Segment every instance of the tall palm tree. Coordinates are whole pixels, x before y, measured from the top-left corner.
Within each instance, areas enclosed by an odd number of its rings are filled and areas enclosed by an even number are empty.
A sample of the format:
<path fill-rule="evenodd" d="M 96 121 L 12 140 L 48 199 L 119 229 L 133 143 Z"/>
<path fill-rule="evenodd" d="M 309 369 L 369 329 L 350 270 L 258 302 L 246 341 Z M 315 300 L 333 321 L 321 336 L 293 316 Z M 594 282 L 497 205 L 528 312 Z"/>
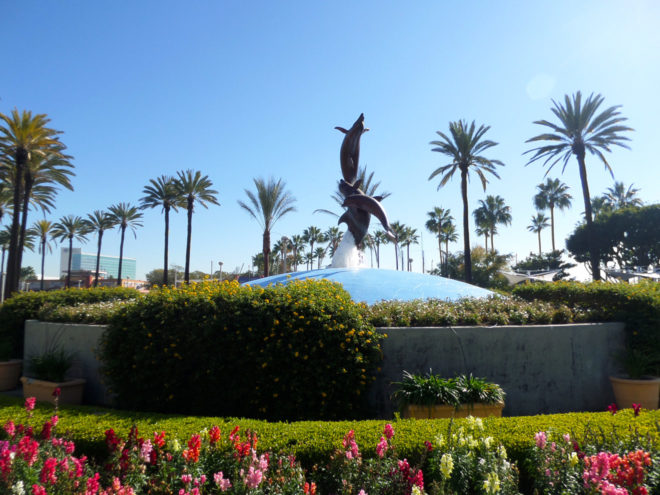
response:
<path fill-rule="evenodd" d="M 491 231 L 491 227 L 483 216 L 483 211 L 476 210 L 472 213 L 475 217 L 475 225 L 476 223 L 475 233 L 479 236 L 484 236 L 484 248 L 487 254 L 488 250 L 488 239 L 490 235 Z"/>
<path fill-rule="evenodd" d="M 314 244 L 322 242 L 326 242 L 323 234 L 319 228 L 315 226 L 311 226 L 303 230 L 302 236 L 304 241 L 309 244 L 310 248 L 310 253 L 315 253 L 314 248 Z"/>
<path fill-rule="evenodd" d="M 51 253 L 52 249 L 49 238 L 53 234 L 54 224 L 48 220 L 42 219 L 33 224 L 32 230 L 39 239 L 39 252 L 41 255 L 41 271 L 40 290 L 44 290 L 44 278 L 45 260 L 46 250 Z"/>
<path fill-rule="evenodd" d="M 338 246 L 342 239 L 343 235 L 342 231 L 336 226 L 332 226 L 327 229 L 323 234 L 325 240 L 329 243 L 328 247 L 330 255 L 333 256 Z"/>
<path fill-rule="evenodd" d="M 181 201 L 185 203 L 187 211 L 187 227 L 186 260 L 184 274 L 185 283 L 189 283 L 190 277 L 190 260 L 191 248 L 192 226 L 192 218 L 195 202 L 208 209 L 207 204 L 219 205 L 216 196 L 218 192 L 210 187 L 214 185 L 207 175 L 203 176 L 200 171 L 187 170 L 184 172 L 179 170 L 175 184 L 176 189 Z"/>
<path fill-rule="evenodd" d="M 449 209 L 442 208 L 435 206 L 432 211 L 426 212 L 429 218 L 425 224 L 426 228 L 430 232 L 437 235 L 440 260 L 442 264 L 443 255 L 442 242 L 441 237 L 444 226 L 449 223 L 454 221 Z"/>
<path fill-rule="evenodd" d="M 632 183 L 626 190 L 625 183 L 615 181 L 614 186 L 607 189 L 607 191 L 604 195 L 605 202 L 614 210 L 630 206 L 642 206 L 643 202 L 637 195 L 640 189 L 634 188 Z"/>
<path fill-rule="evenodd" d="M 0 247 L 2 254 L 0 260 L 0 304 L 4 299 L 4 286 L 2 285 L 4 282 L 5 272 L 4 268 L 5 262 L 5 257 L 6 253 L 9 248 L 11 234 L 8 226 L 0 230 Z"/>
<path fill-rule="evenodd" d="M 91 233 L 96 232 L 98 237 L 97 244 L 97 253 L 95 270 L 94 287 L 98 287 L 98 283 L 100 264 L 100 260 L 103 234 L 107 230 L 112 229 L 116 225 L 114 217 L 109 212 L 98 210 L 94 210 L 92 213 L 87 215 L 87 219 L 85 221 L 87 225 L 87 230 Z"/>
<path fill-rule="evenodd" d="M 20 249 L 21 237 L 22 214 L 27 216 L 27 211 L 22 211 L 22 201 L 25 189 L 25 169 L 29 161 L 37 157 L 49 155 L 67 159 L 71 158 L 63 154 L 64 146 L 59 140 L 60 132 L 46 126 L 50 121 L 45 114 L 37 114 L 33 116 L 31 111 L 24 111 L 20 113 L 15 108 L 10 115 L 0 114 L 0 155 L 13 162 L 13 175 L 15 179 L 13 185 L 12 217 L 9 253 L 7 264 L 6 291 L 9 295 L 18 290 L 19 277 L 22 258 L 22 253 Z"/>
<path fill-rule="evenodd" d="M 461 183 L 461 190 L 463 205 L 463 224 L 465 275 L 466 282 L 470 283 L 472 279 L 472 267 L 469 234 L 469 210 L 467 184 L 469 172 L 474 171 L 480 179 L 485 192 L 487 181 L 484 171 L 499 178 L 495 167 L 504 165 L 501 161 L 489 159 L 480 154 L 498 144 L 494 141 L 482 139 L 490 127 L 482 125 L 477 129 L 473 120 L 470 126 L 466 121 L 461 120 L 449 123 L 450 137 L 439 131 L 436 132 L 442 139 L 429 143 L 435 146 L 432 150 L 450 157 L 452 161 L 448 164 L 437 168 L 429 177 L 429 181 L 440 174 L 442 177 L 438 189 L 446 184 L 452 177 L 456 171 L 460 171 Z"/>
<path fill-rule="evenodd" d="M 498 224 L 502 224 L 507 225 L 511 224 L 512 219 L 510 207 L 505 204 L 504 198 L 498 195 L 496 196 L 488 195 L 485 200 L 479 200 L 480 205 L 473 213 L 475 217 L 475 221 L 482 230 L 485 227 L 490 230 L 489 234 L 491 243 L 491 252 L 494 252 L 494 236 L 497 232 L 496 228 Z M 486 250 L 489 248 L 486 245 Z"/>
<path fill-rule="evenodd" d="M 377 230 L 372 236 L 375 251 L 377 267 L 380 268 L 380 245 L 389 242 L 389 238 L 385 231 L 381 230 Z"/>
<path fill-rule="evenodd" d="M 70 288 L 73 241 L 86 242 L 87 238 L 88 228 L 87 223 L 79 216 L 68 215 L 61 218 L 58 222 L 54 224 L 52 231 L 52 237 L 59 240 L 63 243 L 68 240 L 69 245 L 68 252 L 68 258 L 66 282 L 65 285 Z"/>
<path fill-rule="evenodd" d="M 545 183 L 537 185 L 538 192 L 534 197 L 534 204 L 538 210 L 550 209 L 550 213 L 552 246 L 552 250 L 556 251 L 555 242 L 555 228 L 554 211 L 555 207 L 561 210 L 570 208 L 572 197 L 568 192 L 569 187 L 558 179 L 547 178 Z"/>
<path fill-rule="evenodd" d="M 120 241 L 120 249 L 117 284 L 118 286 L 122 286 L 122 275 L 123 251 L 126 229 L 130 228 L 136 239 L 136 231 L 138 227 L 142 227 L 141 219 L 143 215 L 136 206 L 126 203 L 121 202 L 108 208 L 112 223 L 119 226 L 121 236 Z"/>
<path fill-rule="evenodd" d="M 263 229 L 262 244 L 262 250 L 264 261 L 264 277 L 269 276 L 270 233 L 272 228 L 277 221 L 288 213 L 296 210 L 294 206 L 295 199 L 290 192 L 286 191 L 286 183 L 281 179 L 276 180 L 272 177 L 266 182 L 262 177 L 253 179 L 256 190 L 256 194 L 246 189 L 245 192 L 251 204 L 247 204 L 239 200 L 238 204 L 254 218 Z"/>
<path fill-rule="evenodd" d="M 611 150 L 612 145 L 630 149 L 625 142 L 631 140 L 621 133 L 634 130 L 621 124 L 628 119 L 621 116 L 617 106 L 613 106 L 597 114 L 598 110 L 604 99 L 600 94 L 596 95 L 592 94 L 583 102 L 581 92 L 579 91 L 570 98 L 566 94 L 563 105 L 553 100 L 552 112 L 560 120 L 558 125 L 545 120 L 536 121 L 533 123 L 550 128 L 553 132 L 540 134 L 525 142 L 551 142 L 529 150 L 524 153 L 533 153 L 527 164 L 543 159 L 543 165 L 550 164 L 546 176 L 558 161 L 563 161 L 563 171 L 572 155 L 576 157 L 579 169 L 585 209 L 585 216 L 588 232 L 593 232 L 593 220 L 585 158 L 587 151 L 597 156 L 613 177 L 613 172 L 603 153 Z M 600 280 L 599 258 L 595 235 L 589 235 L 591 269 L 594 280 Z"/>
<path fill-rule="evenodd" d="M 396 266 L 396 270 L 399 270 L 399 246 L 405 239 L 406 234 L 405 225 L 397 221 L 391 224 L 391 229 L 395 236 L 395 237 L 392 241 L 394 245 Z M 402 265 L 402 271 L 403 269 L 403 263 Z"/>
<path fill-rule="evenodd" d="M 292 235 L 290 241 L 291 241 L 292 257 L 293 257 L 294 269 L 297 272 L 298 265 L 301 259 L 299 255 L 304 251 L 305 243 L 304 239 L 303 239 L 302 235 Z"/>
<path fill-rule="evenodd" d="M 411 271 L 410 246 L 412 244 L 418 244 L 419 240 L 419 237 L 417 233 L 417 229 L 411 227 L 405 226 L 405 233 L 404 240 L 401 245 L 406 247 L 407 271 Z"/>
<path fill-rule="evenodd" d="M 315 253 L 313 252 L 307 252 L 309 253 L 305 253 L 304 258 L 306 263 L 306 267 L 308 271 L 312 269 L 313 269 L 313 262 L 315 258 Z"/>
<path fill-rule="evenodd" d="M 143 209 L 161 207 L 165 218 L 164 247 L 163 285 L 168 285 L 168 263 L 169 241 L 169 219 L 170 209 L 176 212 L 178 207 L 183 207 L 181 200 L 176 188 L 174 178 L 170 176 L 163 175 L 155 179 L 150 179 L 149 184 L 143 188 L 143 192 L 144 196 L 140 199 L 140 207 Z"/>
<path fill-rule="evenodd" d="M 320 246 L 319 245 L 314 252 L 316 259 L 317 257 L 318 263 L 318 269 L 321 269 L 321 265 L 324 258 L 326 254 L 326 248 Z"/>
<path fill-rule="evenodd" d="M 456 227 L 452 220 L 444 225 L 441 231 L 440 236 L 440 240 L 445 243 L 445 272 L 444 276 L 449 277 L 449 255 L 448 246 L 449 242 L 454 242 L 458 240 L 458 235 L 456 231 Z"/>
<path fill-rule="evenodd" d="M 539 253 L 539 257 L 542 256 L 541 239 L 541 231 L 549 226 L 548 219 L 543 212 L 536 212 L 538 213 L 531 218 L 531 225 L 527 226 L 527 230 L 531 232 L 537 233 L 538 237 Z M 553 251 L 555 251 L 554 246 L 553 247 Z"/>

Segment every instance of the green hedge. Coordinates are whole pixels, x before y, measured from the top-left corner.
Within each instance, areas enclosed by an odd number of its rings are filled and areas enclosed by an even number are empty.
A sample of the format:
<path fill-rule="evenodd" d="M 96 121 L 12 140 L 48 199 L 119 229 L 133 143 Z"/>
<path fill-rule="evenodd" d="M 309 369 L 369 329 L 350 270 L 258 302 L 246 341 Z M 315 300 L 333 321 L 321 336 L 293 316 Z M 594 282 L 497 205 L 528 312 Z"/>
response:
<path fill-rule="evenodd" d="M 556 282 L 519 285 L 513 291 L 514 295 L 529 301 L 538 301 L 569 306 L 572 310 L 590 312 L 589 321 L 622 321 L 626 324 L 627 346 L 638 356 L 648 362 L 646 373 L 660 376 L 660 283 L 642 282 L 637 284 L 596 282 L 587 284 L 572 282 Z"/>
<path fill-rule="evenodd" d="M 308 280 L 268 288 L 240 286 L 235 282 L 192 284 L 181 289 L 161 288 L 116 311 L 101 344 L 100 354 L 109 388 L 116 393 L 119 407 L 135 410 L 256 417 L 270 419 L 330 419 L 363 417 L 366 409 L 366 391 L 381 355 L 378 336 L 362 315 L 362 305 L 355 304 L 338 283 Z"/>
<path fill-rule="evenodd" d="M 225 432 L 238 424 L 242 430 L 250 430 L 259 434 L 259 450 L 292 453 L 309 470 L 313 465 L 327 462 L 331 453 L 341 445 L 342 438 L 352 428 L 364 457 L 376 457 L 375 447 L 387 422 L 392 422 L 396 432 L 394 442 L 400 457 L 409 459 L 413 464 L 418 462 L 424 453 L 425 441 L 433 441 L 437 435 L 446 433 L 450 420 L 405 420 L 391 421 L 379 420 L 357 421 L 276 423 L 249 419 L 204 417 L 186 417 L 164 414 L 125 412 L 89 406 L 66 406 L 60 412 L 59 432 L 66 432 L 77 445 L 78 451 L 102 460 L 107 453 L 104 432 L 111 427 L 124 438 L 134 424 L 145 438 L 151 437 L 153 432 L 167 431 L 168 437 L 177 437 L 183 442 L 193 434 L 217 424 Z M 660 447 L 660 411 L 644 411 L 635 418 L 631 409 L 625 409 L 613 416 L 609 412 L 595 413 L 577 413 L 484 419 L 485 435 L 492 436 L 506 447 L 509 456 L 523 471 L 536 433 L 541 430 L 568 433 L 580 443 L 587 439 L 593 442 L 604 444 L 647 437 L 644 441 L 652 444 L 656 450 Z M 22 422 L 26 419 L 22 400 L 0 395 L 0 425 L 11 419 Z M 38 404 L 31 424 L 40 425 L 53 414 L 52 406 Z M 466 420 L 459 419 L 455 422 L 459 425 Z"/>
<path fill-rule="evenodd" d="M 56 307 L 65 306 L 70 306 L 82 303 L 91 303 L 104 301 L 133 299 L 139 297 L 140 293 L 133 289 L 119 287 L 111 288 L 83 289 L 74 288 L 61 290 L 25 292 L 17 294 L 6 300 L 0 307 L 0 341 L 11 342 L 12 350 L 12 357 L 22 357 L 24 341 L 24 324 L 26 320 L 36 318 L 40 310 L 52 306 Z"/>

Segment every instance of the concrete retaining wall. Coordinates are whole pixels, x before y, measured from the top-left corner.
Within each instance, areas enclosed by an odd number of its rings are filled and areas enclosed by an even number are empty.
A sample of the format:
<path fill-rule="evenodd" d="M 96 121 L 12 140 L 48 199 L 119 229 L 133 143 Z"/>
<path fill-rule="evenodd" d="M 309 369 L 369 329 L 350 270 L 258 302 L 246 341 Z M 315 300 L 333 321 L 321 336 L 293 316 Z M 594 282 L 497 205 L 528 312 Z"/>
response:
<path fill-rule="evenodd" d="M 620 323 L 596 323 L 590 324 L 524 326 L 407 328 L 390 328 L 379 330 L 389 336 L 382 341 L 384 360 L 369 398 L 378 417 L 391 417 L 396 408 L 389 395 L 396 389 L 390 384 L 401 380 L 403 371 L 423 374 L 432 369 L 433 373 L 448 377 L 461 373 L 470 373 L 501 385 L 507 394 L 504 415 L 524 415 L 578 411 L 603 411 L 614 399 L 608 376 L 618 371 L 612 357 L 624 347 L 624 325 Z"/>
<path fill-rule="evenodd" d="M 624 346 L 624 325 L 620 323 L 531 326 L 404 328 L 379 329 L 389 337 L 382 341 L 384 360 L 370 395 L 373 413 L 378 417 L 391 418 L 396 406 L 389 398 L 393 391 L 392 382 L 400 381 L 404 370 L 415 373 L 424 373 L 432 369 L 433 373 L 448 377 L 460 373 L 470 373 L 501 385 L 507 394 L 504 415 L 521 415 L 578 411 L 603 411 L 614 399 L 608 377 L 617 371 L 612 358 Z M 24 359 L 56 343 L 78 355 L 69 377 L 87 379 L 84 401 L 90 404 L 110 404 L 112 399 L 101 380 L 98 362 L 95 355 L 99 340 L 106 327 L 101 325 L 47 323 L 26 321 Z"/>

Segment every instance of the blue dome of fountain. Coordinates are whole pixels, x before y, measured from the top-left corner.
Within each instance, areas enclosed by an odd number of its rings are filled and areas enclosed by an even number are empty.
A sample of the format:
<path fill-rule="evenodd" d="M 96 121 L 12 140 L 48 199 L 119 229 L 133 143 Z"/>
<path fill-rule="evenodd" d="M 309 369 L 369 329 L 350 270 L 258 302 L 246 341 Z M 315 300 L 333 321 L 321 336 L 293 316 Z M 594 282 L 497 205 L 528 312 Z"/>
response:
<path fill-rule="evenodd" d="M 417 299 L 437 298 L 450 301 L 468 297 L 483 298 L 495 294 L 488 290 L 459 281 L 432 275 L 412 272 L 367 268 L 327 268 L 325 269 L 281 274 L 246 282 L 245 285 L 256 285 L 265 287 L 271 284 L 286 284 L 289 280 L 325 279 L 341 283 L 345 290 L 349 292 L 354 301 L 371 304 L 384 300 L 394 300 L 407 301 Z"/>

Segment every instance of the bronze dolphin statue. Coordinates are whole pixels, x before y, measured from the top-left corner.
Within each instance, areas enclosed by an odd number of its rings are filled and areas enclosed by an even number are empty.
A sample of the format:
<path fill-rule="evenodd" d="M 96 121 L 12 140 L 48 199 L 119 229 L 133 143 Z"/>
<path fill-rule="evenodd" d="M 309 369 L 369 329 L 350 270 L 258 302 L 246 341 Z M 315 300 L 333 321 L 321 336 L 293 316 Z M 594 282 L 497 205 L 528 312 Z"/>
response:
<path fill-rule="evenodd" d="M 342 206 L 347 207 L 350 209 L 362 210 L 368 214 L 374 215 L 380 221 L 388 236 L 394 239 L 395 237 L 389 224 L 386 213 L 379 202 L 375 198 L 362 194 L 355 194 L 346 198 Z M 367 229 L 368 227 L 368 221 L 367 223 Z"/>
<path fill-rule="evenodd" d="M 338 126 L 334 128 L 345 134 L 340 151 L 340 160 L 342 172 L 345 181 L 350 184 L 353 184 L 357 176 L 358 168 L 360 143 L 360 139 L 363 133 L 369 131 L 364 126 L 364 114 L 362 113 L 349 130 Z"/>

